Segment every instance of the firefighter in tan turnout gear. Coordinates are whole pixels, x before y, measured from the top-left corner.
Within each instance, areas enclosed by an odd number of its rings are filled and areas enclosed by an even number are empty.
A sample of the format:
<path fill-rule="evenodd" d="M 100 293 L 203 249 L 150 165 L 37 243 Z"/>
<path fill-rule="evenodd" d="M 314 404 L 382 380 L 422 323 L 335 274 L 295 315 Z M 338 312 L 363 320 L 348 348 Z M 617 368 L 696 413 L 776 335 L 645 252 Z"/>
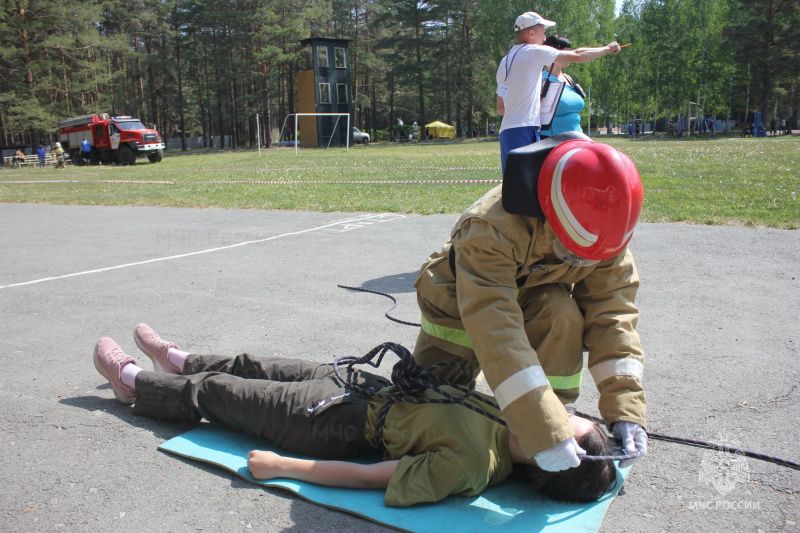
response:
<path fill-rule="evenodd" d="M 584 451 L 576 444 L 564 405 L 577 399 L 581 382 L 584 350 L 588 351 L 588 369 L 600 393 L 599 411 L 626 452 L 637 457 L 622 463 L 622 467 L 646 455 L 645 394 L 642 384 L 643 353 L 636 327 L 639 313 L 634 303 L 639 281 L 633 257 L 627 246 L 642 208 L 643 192 L 639 174 L 629 158 L 613 148 L 576 133 L 558 136 L 511 152 L 502 184 L 475 202 L 456 223 L 449 241 L 423 264 L 415 285 L 422 314 L 422 327 L 413 356 L 422 365 L 451 362 L 435 370 L 442 378 L 468 385 L 482 370 L 511 430 L 543 470 L 556 471 L 577 466 Z"/>

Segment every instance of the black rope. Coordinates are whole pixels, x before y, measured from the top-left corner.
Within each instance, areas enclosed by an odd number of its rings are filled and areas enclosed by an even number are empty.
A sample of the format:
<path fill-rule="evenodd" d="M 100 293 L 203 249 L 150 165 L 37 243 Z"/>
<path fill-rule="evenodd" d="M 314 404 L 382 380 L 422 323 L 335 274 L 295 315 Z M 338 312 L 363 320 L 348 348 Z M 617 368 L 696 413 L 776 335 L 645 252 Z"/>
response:
<path fill-rule="evenodd" d="M 756 452 L 738 449 L 729 446 L 685 438 L 677 437 L 654 433 L 648 433 L 649 437 L 658 440 L 702 448 L 743 455 L 747 457 L 787 467 L 796 470 L 800 470 L 800 464 L 798 463 Z"/>
<path fill-rule="evenodd" d="M 732 447 L 726 445 L 691 439 L 680 437 L 676 437 L 658 433 L 647 432 L 648 438 L 661 441 L 682 444 L 689 446 L 742 455 L 751 458 L 775 464 L 797 470 L 800 470 L 800 464 L 790 461 L 760 453 Z M 576 415 L 601 423 L 606 423 L 602 419 L 576 410 Z"/>
<path fill-rule="evenodd" d="M 374 294 L 389 298 L 393 303 L 392 307 L 384 314 L 386 318 L 397 323 L 404 325 L 419 327 L 422 325 L 418 323 L 410 322 L 395 318 L 389 314 L 397 305 L 397 300 L 390 294 L 378 291 L 358 287 L 346 286 L 338 284 L 337 287 L 349 290 Z"/>
<path fill-rule="evenodd" d="M 391 407 L 398 402 L 418 404 L 458 404 L 506 427 L 506 421 L 478 406 L 468 403 L 468 400 L 476 400 L 495 409 L 500 409 L 495 402 L 476 394 L 475 390 L 443 380 L 432 372 L 437 369 L 454 364 L 449 362 L 439 363 L 425 367 L 420 366 L 406 348 L 399 344 L 387 342 L 374 348 L 362 357 L 341 356 L 334 359 L 333 369 L 337 379 L 351 391 L 366 397 L 376 397 L 388 401 L 379 412 L 376 422 L 376 440 L 381 441 L 386 418 Z M 363 386 L 353 381 L 353 366 L 363 364 L 378 368 L 389 351 L 395 353 L 399 359 L 393 367 L 391 375 L 391 385 L 381 390 Z M 582 461 L 598 461 L 631 459 L 637 455 L 621 454 L 600 456 L 584 455 L 580 457 Z M 445 385 L 456 389 L 461 395 L 452 395 L 441 388 Z M 432 391 L 438 394 L 441 398 L 420 397 L 428 391 Z M 343 365 L 347 369 L 346 378 L 341 371 Z M 466 374 L 467 369 L 461 366 Z"/>
<path fill-rule="evenodd" d="M 792 461 L 768 455 L 705 441 L 648 432 L 648 438 L 661 441 L 682 444 L 689 446 L 737 454 L 800 471 L 800 464 Z M 340 288 L 379 295 L 390 299 L 394 304 L 385 314 L 386 318 L 395 322 L 405 325 L 420 327 L 420 324 L 404 321 L 390 316 L 389 312 L 395 309 L 397 301 L 392 295 L 378 291 L 341 285 L 336 285 Z M 604 456 L 580 456 L 582 461 L 622 460 L 634 458 L 639 454 L 615 455 Z M 480 409 L 462 403 L 465 407 L 472 409 L 507 427 L 506 422 Z M 449 385 L 465 392 L 464 398 L 470 393 L 466 388 L 443 381 L 428 372 L 436 380 L 439 385 Z M 574 413 L 588 419 L 605 424 L 603 419 L 577 411 Z M 401 346 L 391 343 L 385 343 L 372 351 L 361 359 L 367 358 L 374 352 L 387 344 L 393 344 L 408 353 L 408 350 Z M 460 401 L 417 401 L 411 403 L 461 403 Z M 377 364 L 373 364 L 369 361 L 364 361 L 376 368 L 386 353 L 385 349 L 380 356 Z M 402 361 L 404 356 L 401 356 L 401 360 L 395 367 L 392 374 L 394 379 L 395 370 Z M 472 395 L 472 398 L 485 401 L 482 397 Z M 432 370 L 443 364 L 438 364 L 427 368 Z M 419 367 L 409 353 L 409 357 L 415 366 Z M 384 419 L 390 407 L 385 407 Z M 496 403 L 485 402 L 496 408 Z M 435 391 L 445 395 L 440 390 Z M 382 425 L 379 431 L 382 435 Z M 380 420 L 382 424 L 385 420 Z"/>
<path fill-rule="evenodd" d="M 376 425 L 376 434 L 381 438 L 386 415 L 391 405 L 397 402 L 421 404 L 459 404 L 503 425 L 507 425 L 504 420 L 477 406 L 466 403 L 468 399 L 477 400 L 497 409 L 496 403 L 475 394 L 474 390 L 445 381 L 434 374 L 433 370 L 455 364 L 450 362 L 439 363 L 425 367 L 420 366 L 413 358 L 412 354 L 402 345 L 390 342 L 386 342 L 374 348 L 362 357 L 344 356 L 335 358 L 333 368 L 336 378 L 350 390 L 367 397 L 378 397 L 388 402 L 379 415 Z M 394 352 L 399 359 L 392 369 L 391 378 L 392 383 L 390 387 L 378 391 L 353 382 L 353 365 L 367 364 L 375 368 L 379 367 L 388 352 Z M 430 389 L 443 398 L 425 398 L 419 397 Z M 459 391 L 461 395 L 455 396 L 440 388 L 447 385 Z M 339 370 L 344 365 L 347 369 L 347 378 L 343 377 Z M 466 377 L 467 368 L 462 367 Z"/>

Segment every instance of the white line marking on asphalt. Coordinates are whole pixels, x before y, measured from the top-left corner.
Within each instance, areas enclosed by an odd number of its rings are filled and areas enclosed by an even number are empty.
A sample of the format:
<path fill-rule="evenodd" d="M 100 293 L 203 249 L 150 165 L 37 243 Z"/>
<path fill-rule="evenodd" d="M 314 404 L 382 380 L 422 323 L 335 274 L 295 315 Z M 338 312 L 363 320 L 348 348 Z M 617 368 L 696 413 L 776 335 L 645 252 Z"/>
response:
<path fill-rule="evenodd" d="M 392 213 L 388 213 L 386 214 L 378 215 L 373 219 L 368 220 L 364 219 L 356 221 L 349 222 L 345 224 L 341 228 L 326 228 L 325 231 L 338 233 L 342 233 L 378 223 L 389 222 L 401 218 L 405 218 L 405 215 Z"/>
<path fill-rule="evenodd" d="M 10 288 L 31 285 L 56 280 L 110 271 L 148 264 L 167 261 L 211 253 L 274 240 L 285 237 L 309 233 L 341 225 L 347 225 L 375 218 L 385 218 L 387 213 L 366 215 L 361 217 L 342 220 L 308 229 L 290 232 L 261 239 L 246 241 L 230 245 L 163 257 L 156 258 L 130 263 L 51 277 L 44 278 L 23 282 L 4 285 L 0 286 L 0 290 Z M 396 218 L 403 218 L 406 216 L 391 214 Z"/>

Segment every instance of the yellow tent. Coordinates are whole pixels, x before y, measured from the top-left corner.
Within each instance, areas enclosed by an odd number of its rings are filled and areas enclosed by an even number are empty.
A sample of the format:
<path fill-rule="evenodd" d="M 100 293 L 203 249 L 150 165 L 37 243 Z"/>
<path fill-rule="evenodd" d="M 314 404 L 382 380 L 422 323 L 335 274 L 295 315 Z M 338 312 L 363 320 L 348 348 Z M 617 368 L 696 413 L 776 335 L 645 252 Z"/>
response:
<path fill-rule="evenodd" d="M 434 121 L 425 125 L 425 130 L 420 132 L 420 138 L 424 138 L 425 133 L 427 132 L 427 137 L 431 139 L 454 139 L 456 136 L 456 131 L 454 127 L 440 121 Z"/>

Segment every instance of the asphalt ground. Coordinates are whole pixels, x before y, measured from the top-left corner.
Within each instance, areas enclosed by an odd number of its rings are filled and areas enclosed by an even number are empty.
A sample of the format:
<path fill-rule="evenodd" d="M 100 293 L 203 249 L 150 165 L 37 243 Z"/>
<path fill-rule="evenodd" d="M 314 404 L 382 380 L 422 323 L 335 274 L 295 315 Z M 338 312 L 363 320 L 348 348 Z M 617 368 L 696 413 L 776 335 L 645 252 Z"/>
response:
<path fill-rule="evenodd" d="M 189 425 L 141 418 L 119 403 L 91 363 L 92 346 L 101 335 L 113 336 L 130 354 L 138 354 L 131 335 L 135 323 L 144 321 L 188 351 L 238 354 L 243 351 L 327 361 L 334 355 L 360 355 L 387 339 L 412 347 L 417 330 L 384 319 L 389 300 L 336 288 L 338 282 L 389 292 L 398 298 L 397 318 L 418 321 L 412 282 L 420 263 L 445 240 L 456 215 L 418 216 L 205 209 L 0 205 L 0 471 L 0 531 L 384 531 L 381 527 L 346 514 L 321 508 L 281 491 L 253 486 L 219 469 L 179 459 L 157 451 L 158 444 L 189 429 Z M 632 244 L 641 276 L 639 328 L 647 354 L 645 377 L 651 431 L 727 443 L 797 461 L 800 408 L 800 325 L 800 231 L 668 224 L 640 224 Z M 636 466 L 605 519 L 602 531 L 798 531 L 800 472 L 751 459 L 651 440 L 648 458 Z M 578 408 L 595 414 L 596 394 L 587 372 Z"/>

